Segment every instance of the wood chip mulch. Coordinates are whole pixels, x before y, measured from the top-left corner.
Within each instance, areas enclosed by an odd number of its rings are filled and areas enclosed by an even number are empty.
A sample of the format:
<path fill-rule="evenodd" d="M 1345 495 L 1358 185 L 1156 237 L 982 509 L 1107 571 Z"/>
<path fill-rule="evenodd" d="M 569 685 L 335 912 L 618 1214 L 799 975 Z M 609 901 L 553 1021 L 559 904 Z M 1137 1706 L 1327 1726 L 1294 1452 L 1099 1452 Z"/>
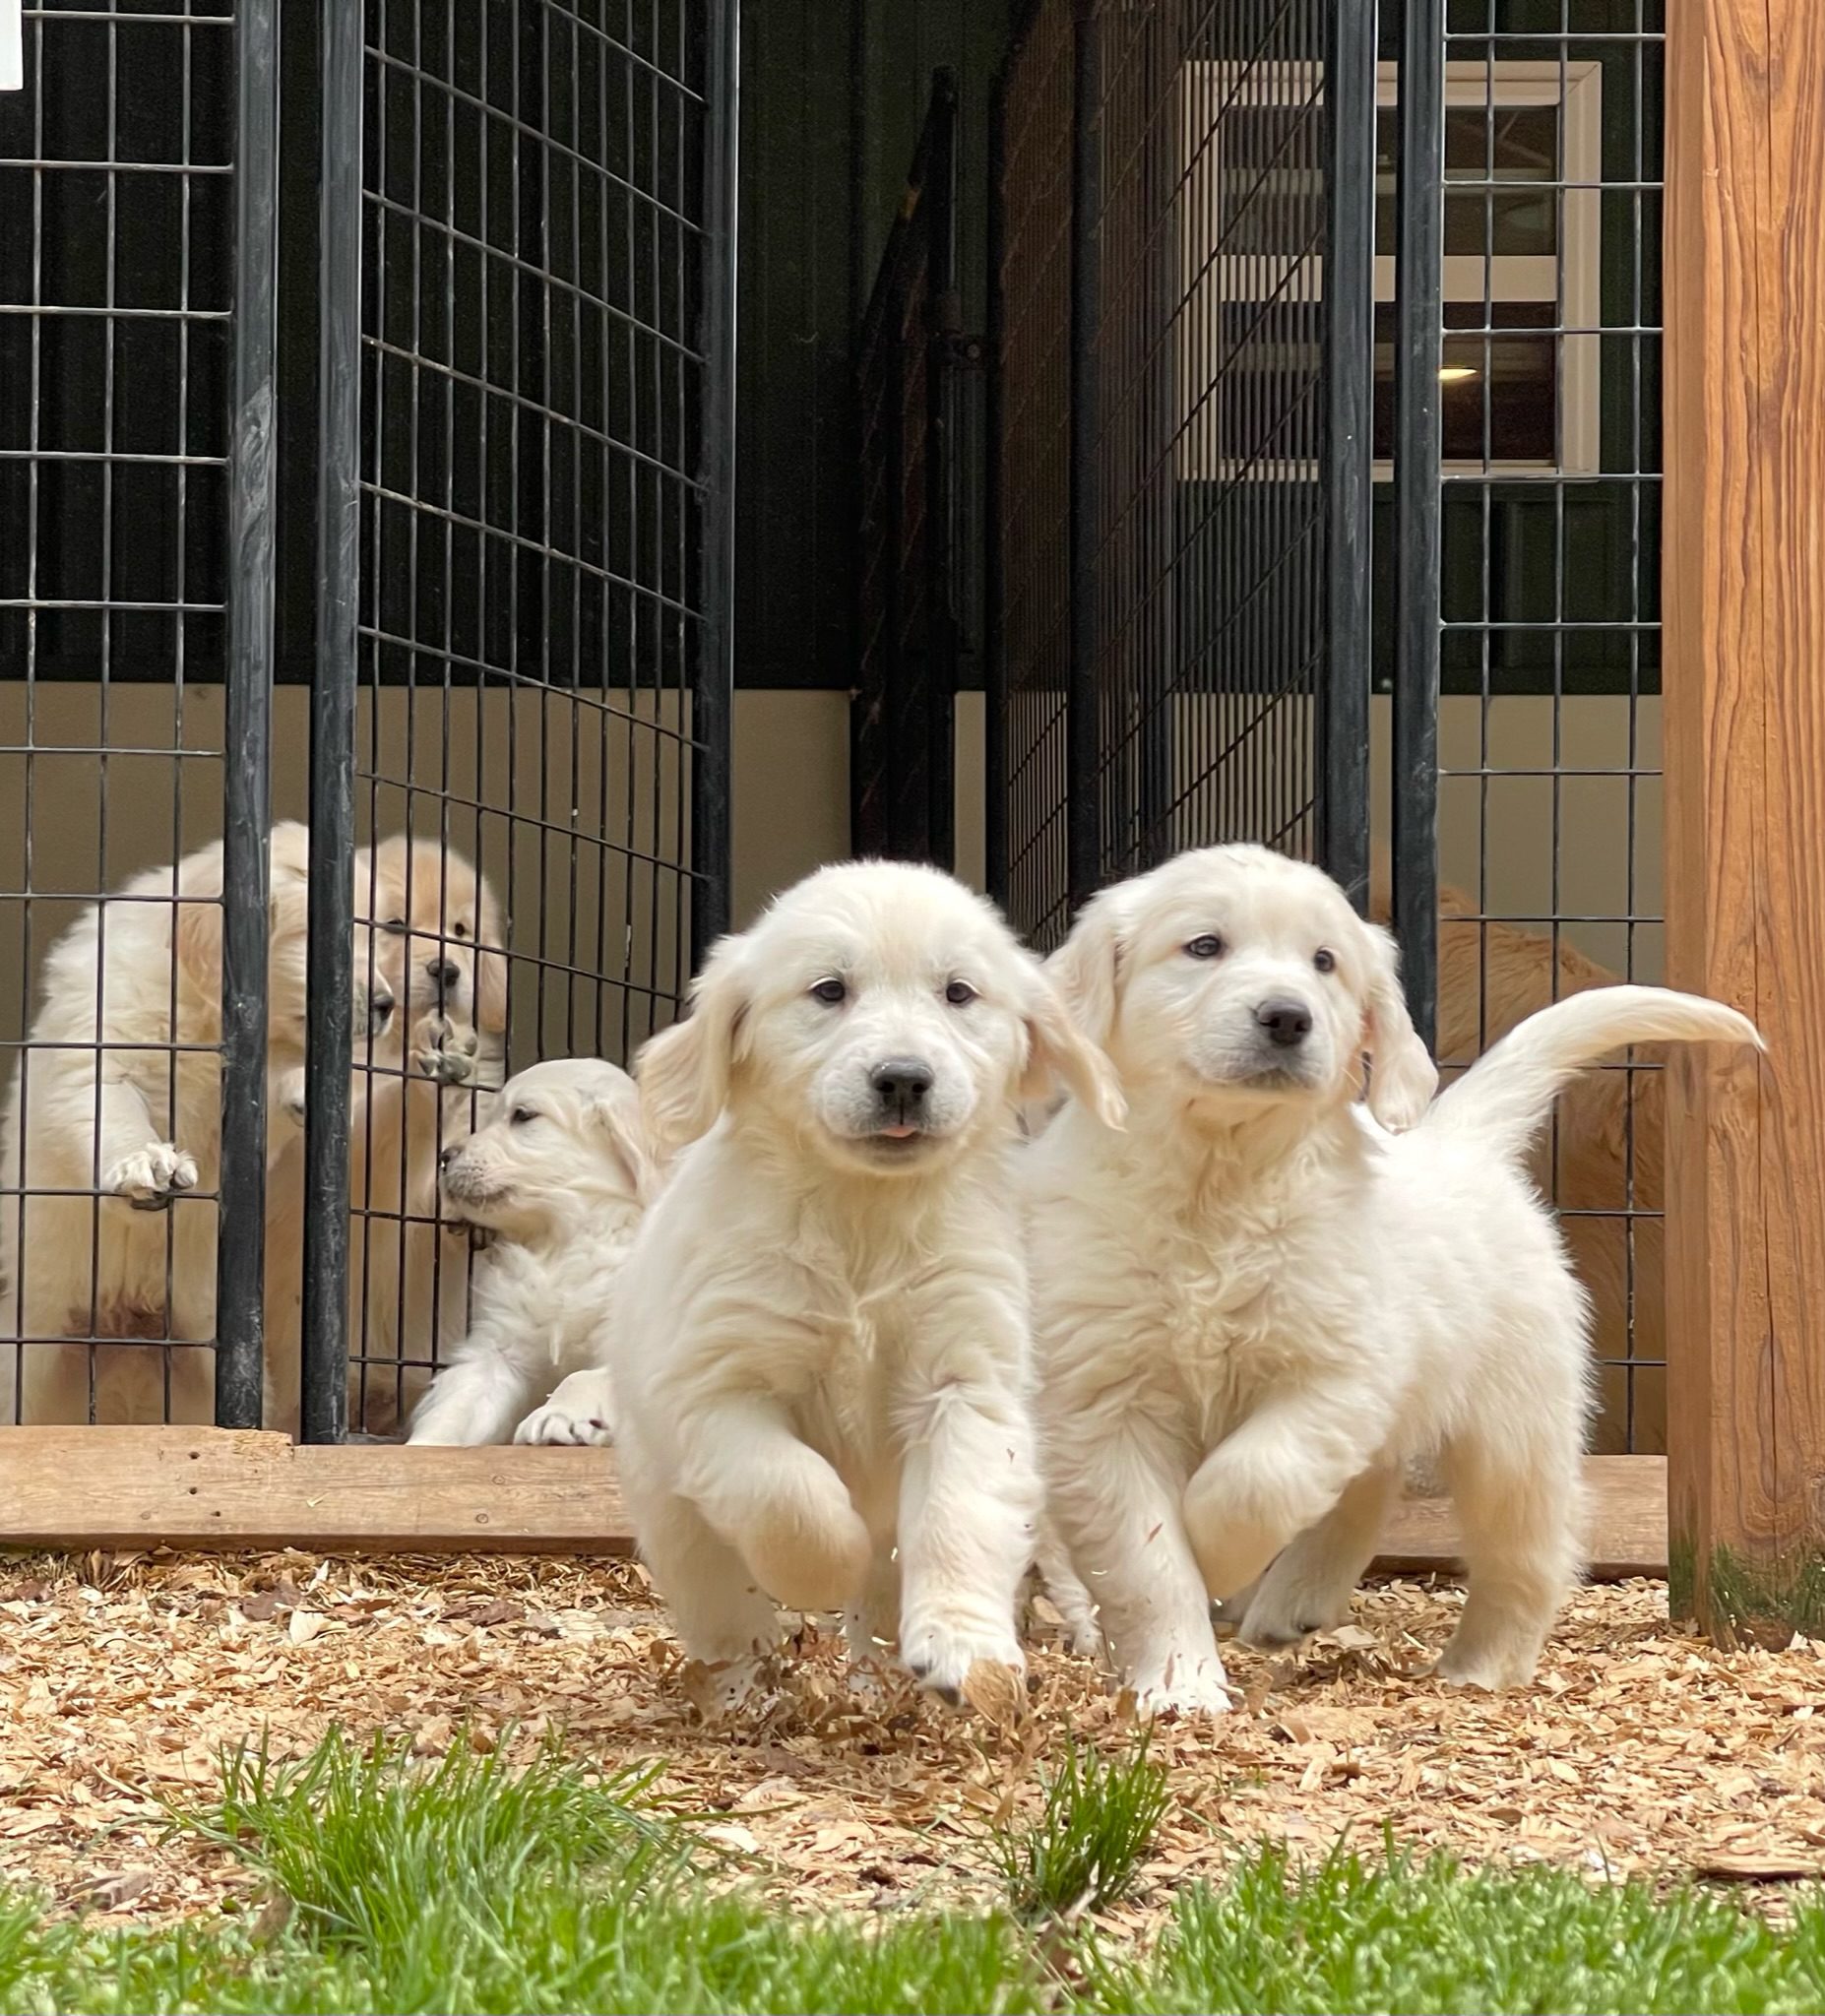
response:
<path fill-rule="evenodd" d="M 168 1827 L 166 1802 L 208 1798 L 221 1748 L 264 1733 L 275 1755 L 303 1754 L 334 1725 L 361 1737 L 383 1730 L 431 1757 L 458 1740 L 524 1753 L 555 1728 L 571 1752 L 608 1767 L 659 1759 L 661 1797 L 695 1815 L 719 1846 L 797 1899 L 864 1909 L 985 1893 L 984 1826 L 1038 1802 L 1038 1773 L 1064 1733 L 1119 1746 L 1127 1705 L 1088 1663 L 1040 1649 L 1026 1713 L 961 1714 L 847 1671 L 834 1634 L 809 1627 L 775 1688 L 728 1723 L 705 1725 L 693 1705 L 703 1675 L 686 1667 L 637 1566 L 526 1558 L 327 1560 L 291 1553 L 265 1557 L 97 1556 L 0 1560 L 0 1883 L 28 1884 L 117 1922 L 205 1910 L 255 1890 L 257 1880 L 225 1854 Z M 1566 1611 L 1533 1690 L 1504 1698 L 1459 1694 L 1425 1676 L 1462 1599 L 1457 1590 L 1399 1581 L 1359 1595 L 1352 1623 L 1291 1657 L 1229 1651 L 1239 1710 L 1217 1725 L 1158 1728 L 1154 1751 L 1170 1766 L 1173 1802 L 1136 1901 L 1145 1914 L 1188 1876 L 1216 1875 L 1238 1847 L 1267 1837 L 1318 1856 L 1344 1835 L 1372 1855 L 1384 1838 L 1484 1860 L 1542 1859 L 1590 1872 L 1777 1884 L 1825 1873 L 1825 1671 L 1819 1645 L 1722 1653 L 1668 1623 L 1664 1585 L 1640 1581 L 1582 1592 Z"/>

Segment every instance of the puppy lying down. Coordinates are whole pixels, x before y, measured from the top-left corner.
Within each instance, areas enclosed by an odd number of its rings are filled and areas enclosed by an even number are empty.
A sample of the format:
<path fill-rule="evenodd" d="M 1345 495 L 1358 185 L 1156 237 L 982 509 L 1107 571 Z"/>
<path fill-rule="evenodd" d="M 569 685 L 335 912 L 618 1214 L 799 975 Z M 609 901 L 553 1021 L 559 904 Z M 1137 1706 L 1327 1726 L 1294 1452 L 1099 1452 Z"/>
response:
<path fill-rule="evenodd" d="M 1440 1670 L 1445 1678 L 1493 1688 L 1526 1682 L 1578 1562 L 1580 1463 L 1589 1401 L 1588 1310 L 1550 1215 L 1526 1176 L 1527 1154 L 1557 1091 L 1578 1068 L 1631 1041 L 1760 1042 L 1744 1016 L 1700 998 L 1634 985 L 1585 991 L 1527 1020 L 1428 1107 L 1436 1075 L 1407 1017 L 1391 939 L 1360 918 L 1320 871 L 1248 846 L 1190 852 L 1092 902 L 1050 969 L 1118 1072 L 1132 1117 L 1120 1135 L 1070 1102 L 1030 1151 L 1038 1389 L 1050 1507 L 1096 1604 L 1108 1650 L 1149 1707 L 1217 1712 L 1228 1705 L 1208 1604 L 1241 1605 L 1245 1640 L 1278 1644 L 1341 1619 L 1408 1463 L 1433 1458 L 1455 1501 L 1470 1572 L 1468 1603 Z M 1367 1114 L 1357 1103 L 1364 1050 L 1372 1056 Z"/>
<path fill-rule="evenodd" d="M 493 1235 L 472 1276 L 471 1327 L 413 1415 L 409 1443 L 453 1445 L 607 1439 L 612 1427 L 596 1341 L 654 1182 L 635 1088 L 626 1074 L 606 1061 L 577 1059 L 538 1063 L 507 1082 L 485 1125 L 443 1154 L 440 1183 L 447 1215 Z M 549 1405 L 554 1387 L 583 1371 L 589 1404 L 579 1412 Z"/>
<path fill-rule="evenodd" d="M 698 983 L 692 1016 L 649 1044 L 637 1068 L 650 1136 L 661 1150 L 682 1147 L 620 1279 L 608 1345 L 622 1479 L 641 1545 L 690 1655 L 720 1671 L 725 1698 L 738 1697 L 781 1630 L 774 1606 L 846 1612 L 852 1647 L 863 1656 L 896 1644 L 901 1662 L 934 1691 L 954 1699 L 977 1661 L 1020 1670 L 1015 1598 L 1035 1552 L 1039 1496 L 1030 1418 L 1028 1288 L 1011 1162 L 1019 1102 L 1062 1074 L 1090 1111 L 1113 1123 L 1121 1112 L 1104 1061 L 1077 1033 L 1038 965 L 982 900 L 929 868 L 869 862 L 826 868 L 782 897 L 752 930 L 718 946 Z"/>

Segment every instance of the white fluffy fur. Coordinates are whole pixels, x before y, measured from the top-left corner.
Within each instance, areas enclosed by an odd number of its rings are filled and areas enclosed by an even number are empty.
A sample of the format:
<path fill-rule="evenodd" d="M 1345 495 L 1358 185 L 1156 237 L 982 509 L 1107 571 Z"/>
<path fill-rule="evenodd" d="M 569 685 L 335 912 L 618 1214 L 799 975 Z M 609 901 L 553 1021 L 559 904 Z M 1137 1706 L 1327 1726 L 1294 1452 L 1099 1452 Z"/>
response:
<path fill-rule="evenodd" d="M 0 1333 L 27 1340 L 91 1335 L 139 1341 L 93 1352 L 95 1413 L 101 1421 L 208 1420 L 214 1408 L 211 1353 L 147 1349 L 148 1340 L 207 1341 L 214 1336 L 220 1134 L 221 947 L 221 843 L 132 879 L 115 899 L 91 909 L 55 943 L 45 959 L 31 1041 L 48 1046 L 21 1054 L 0 1112 Z M 303 1058 L 308 845 L 305 828 L 285 821 L 271 834 L 268 1098 L 279 1104 Z M 0 1418 L 51 1423 L 89 1418 L 92 1351 L 30 1343 L 0 1353 Z M 278 1280 L 294 1270 L 300 1219 L 296 1193 L 275 1174 L 269 1185 L 268 1249 Z M 269 1407 L 283 1386 L 285 1310 L 268 1308 L 281 1345 L 269 1367 Z M 290 1137 L 280 1119 L 268 1147 L 278 1163 Z M 100 1194 L 18 1196 L 22 1174 L 30 1190 Z M 383 1022 L 390 1013 L 383 983 L 373 996 Z M 18 1358 L 24 1357 L 23 1394 L 13 1391 Z M 357 1014 L 365 1022 L 368 995 L 360 990 Z"/>
<path fill-rule="evenodd" d="M 1759 1041 L 1745 1018 L 1713 1002 L 1637 986 L 1586 992 L 1528 1020 L 1429 1108 L 1434 1070 L 1406 1019 L 1391 940 L 1357 918 L 1328 877 L 1254 847 L 1190 852 L 1090 904 L 1051 968 L 1087 1029 L 1115 1061 L 1132 1116 L 1119 1135 L 1071 1102 L 1030 1152 L 1036 1334 L 1051 1506 L 1097 1603 L 1108 1650 L 1149 1707 L 1220 1711 L 1228 1703 L 1208 1606 L 1244 1597 L 1243 1637 L 1281 1643 L 1341 1618 L 1409 1461 L 1434 1458 L 1455 1500 L 1471 1572 L 1469 1601 L 1440 1670 L 1448 1679 L 1494 1687 L 1526 1682 L 1578 1562 L 1579 1467 L 1587 1403 L 1586 1309 L 1550 1218 L 1524 1174 L 1524 1157 L 1558 1089 L 1578 1067 L 1635 1040 Z M 1274 1045 L 1256 1011 L 1275 999 L 1306 1004 L 1312 1029 L 1295 1048 Z M 1363 1051 L 1373 1054 L 1367 1113 L 1355 1102 Z"/>
<path fill-rule="evenodd" d="M 599 1373 L 594 1342 L 655 1181 L 632 1079 L 606 1061 L 578 1059 L 543 1062 L 508 1081 L 485 1123 L 459 1147 L 445 1151 L 441 1183 L 446 1216 L 491 1233 L 491 1243 L 474 1273 L 471 1332 L 435 1378 L 412 1421 L 409 1442 L 469 1446 L 501 1442 L 597 1440 L 612 1435 L 612 1413 L 605 1403 L 579 1415 L 550 1405 L 553 1387 L 576 1372 Z"/>
<path fill-rule="evenodd" d="M 1027 1286 L 1010 1162 L 1018 1101 L 1060 1073 L 1090 1108 L 1114 1121 L 1121 1109 L 1105 1063 L 1075 1030 L 1035 960 L 1019 948 L 991 908 L 941 873 L 906 865 L 859 863 L 824 869 L 783 897 L 751 931 L 719 945 L 698 984 L 693 1015 L 648 1046 L 636 1068 L 651 1140 L 681 1153 L 620 1277 L 610 1351 L 623 1480 L 643 1549 L 693 1657 L 724 1668 L 731 1699 L 779 1633 L 774 1606 L 849 1612 L 851 1641 L 862 1653 L 897 1639 L 901 1660 L 932 1689 L 954 1698 L 975 1661 L 1022 1667 L 1013 1606 L 1033 1550 L 1039 1492 L 1032 1446 Z M 921 1061 L 932 1079 L 916 1128 L 881 1107 L 871 1074 L 894 1059 Z M 813 991 L 841 980 L 840 1002 Z"/>

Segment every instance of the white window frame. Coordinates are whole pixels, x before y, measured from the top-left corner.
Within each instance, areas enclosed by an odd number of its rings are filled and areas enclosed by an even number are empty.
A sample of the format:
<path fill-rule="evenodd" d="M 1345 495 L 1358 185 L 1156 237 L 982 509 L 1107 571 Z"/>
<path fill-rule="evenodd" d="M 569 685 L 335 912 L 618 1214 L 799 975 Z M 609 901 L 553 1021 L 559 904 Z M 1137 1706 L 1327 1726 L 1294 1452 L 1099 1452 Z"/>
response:
<path fill-rule="evenodd" d="M 1560 106 L 1560 244 L 1556 255 L 1452 255 L 1443 259 L 1442 298 L 1480 305 L 1488 301 L 1543 301 L 1556 306 L 1555 323 L 1573 333 L 1556 336 L 1558 455 L 1555 460 L 1449 460 L 1446 474 L 1586 476 L 1600 470 L 1602 152 L 1602 71 L 1597 61 L 1449 62 L 1445 68 L 1446 107 Z M 1217 305 L 1273 299 L 1316 300 L 1323 287 L 1323 260 L 1258 253 L 1227 255 L 1211 264 L 1205 239 L 1221 206 L 1197 197 L 1198 182 L 1219 170 L 1209 152 L 1215 109 L 1234 95 L 1242 106 L 1301 105 L 1322 99 L 1322 80 L 1311 64 L 1237 65 L 1195 61 L 1182 67 L 1179 84 L 1181 150 L 1187 193 L 1180 203 L 1181 308 L 1176 411 L 1186 421 L 1215 381 L 1213 357 L 1202 370 L 1191 368 L 1221 341 L 1222 317 L 1199 302 L 1215 281 Z M 1221 478 L 1227 471 L 1199 445 L 1211 422 L 1191 419 L 1180 435 L 1177 463 L 1180 479 Z M 1377 109 L 1398 104 L 1399 65 L 1377 65 Z M 1394 257 L 1380 254 L 1374 261 L 1374 300 L 1394 300 Z M 1297 472 L 1263 463 L 1249 472 L 1258 479 L 1285 479 Z M 1373 476 L 1387 481 L 1392 465 L 1377 460 Z"/>

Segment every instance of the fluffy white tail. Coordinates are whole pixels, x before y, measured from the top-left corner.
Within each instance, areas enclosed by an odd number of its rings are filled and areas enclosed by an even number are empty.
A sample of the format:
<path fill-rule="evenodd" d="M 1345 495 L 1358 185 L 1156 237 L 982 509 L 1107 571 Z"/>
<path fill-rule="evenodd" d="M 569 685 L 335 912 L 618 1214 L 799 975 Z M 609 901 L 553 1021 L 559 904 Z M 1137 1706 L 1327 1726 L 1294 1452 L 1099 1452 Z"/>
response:
<path fill-rule="evenodd" d="M 1422 1127 L 1477 1140 L 1487 1152 L 1518 1162 L 1549 1113 L 1553 1098 L 1578 1070 L 1628 1044 L 1669 1040 L 1733 1042 L 1766 1048 L 1754 1025 L 1739 1012 L 1706 998 L 1651 986 L 1618 985 L 1582 991 L 1542 1010 L 1521 1023 L 1446 1091 L 1424 1116 Z"/>

